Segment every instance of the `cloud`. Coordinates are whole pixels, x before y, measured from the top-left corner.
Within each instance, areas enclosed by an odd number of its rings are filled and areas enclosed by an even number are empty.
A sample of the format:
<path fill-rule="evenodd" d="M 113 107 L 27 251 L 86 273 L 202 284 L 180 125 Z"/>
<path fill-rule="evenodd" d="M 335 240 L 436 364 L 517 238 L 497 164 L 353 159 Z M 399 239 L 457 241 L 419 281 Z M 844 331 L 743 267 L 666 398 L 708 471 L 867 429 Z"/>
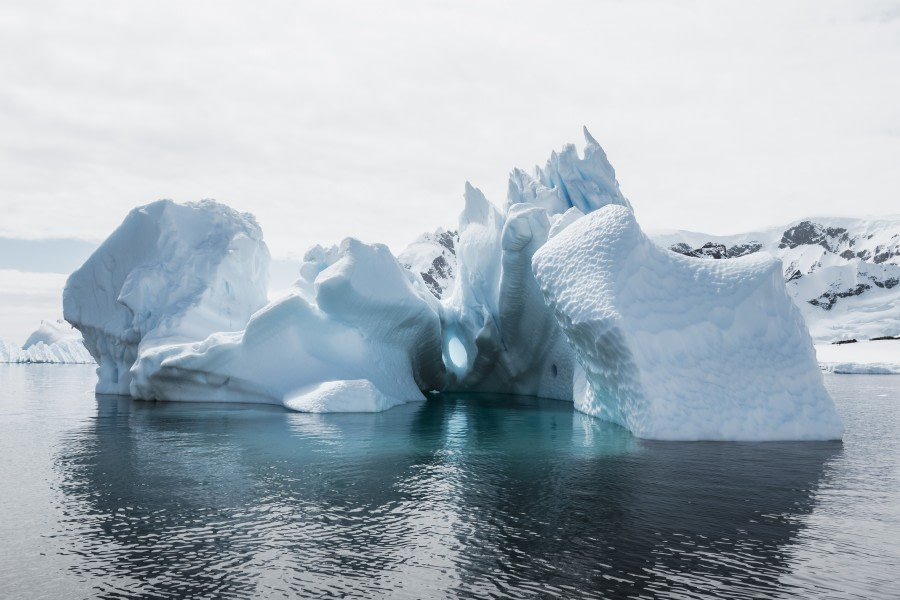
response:
<path fill-rule="evenodd" d="M 676 227 L 722 233 L 786 222 L 809 213 L 893 213 L 900 186 L 900 140 L 882 132 L 900 127 L 900 21 L 872 16 L 892 14 L 891 4 L 823 2 L 761 3 L 733 2 L 442 2 L 426 3 L 236 2 L 27 2 L 4 2 L 0 12 L 0 198 L 0 236 L 104 238 L 133 206 L 166 197 L 184 201 L 212 197 L 257 214 L 275 255 L 300 254 L 312 243 L 333 243 L 348 235 L 389 243 L 396 252 L 422 231 L 456 224 L 464 181 L 470 180 L 497 203 L 503 199 L 507 171 L 544 161 L 551 150 L 578 138 L 585 123 L 605 147 L 644 227 Z"/>

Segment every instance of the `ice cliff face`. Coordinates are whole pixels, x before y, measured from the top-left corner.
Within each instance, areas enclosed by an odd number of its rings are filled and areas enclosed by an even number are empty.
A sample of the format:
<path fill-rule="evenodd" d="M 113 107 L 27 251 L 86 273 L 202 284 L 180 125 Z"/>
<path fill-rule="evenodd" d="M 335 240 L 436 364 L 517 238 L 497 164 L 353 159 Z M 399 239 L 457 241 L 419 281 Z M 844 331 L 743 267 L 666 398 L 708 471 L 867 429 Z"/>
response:
<path fill-rule="evenodd" d="M 765 231 L 731 236 L 712 236 L 690 232 L 673 232 L 653 236 L 658 242 L 681 254 L 701 258 L 732 258 L 763 251 L 781 259 L 788 292 L 804 316 L 811 333 L 817 342 L 829 342 L 851 338 L 867 338 L 900 334 L 900 219 L 882 219 L 816 218 Z"/>
<path fill-rule="evenodd" d="M 501 210 L 467 183 L 457 231 L 424 235 L 396 259 L 385 246 L 345 239 L 340 246 L 311 248 L 304 257 L 299 278 L 284 297 L 265 304 L 268 253 L 255 220 L 211 201 L 182 206 L 164 200 L 135 210 L 68 282 L 64 296 L 65 317 L 83 333 L 86 345 L 100 364 L 97 391 L 149 399 L 271 402 L 302 411 L 375 411 L 424 397 L 423 391 L 443 390 L 516 393 L 576 401 L 578 409 L 617 421 L 645 437 L 732 439 L 752 439 L 751 430 L 722 419 L 710 394 L 747 407 L 731 414 L 737 420 L 750 418 L 760 439 L 803 439 L 835 434 L 820 423 L 831 419 L 802 412 L 828 408 L 812 349 L 795 312 L 785 308 L 777 261 L 695 261 L 655 248 L 641 234 L 603 150 L 587 132 L 583 158 L 569 145 L 530 175 L 516 169 L 510 176 L 508 197 Z M 774 380 L 741 393 L 727 393 L 723 381 L 749 382 L 748 376 L 730 372 L 748 367 L 736 358 L 722 361 L 719 352 L 737 352 L 754 360 L 749 371 Z M 688 338 L 694 344 L 684 373 L 675 373 L 673 353 L 683 350 Z M 662 422 L 671 417 L 684 432 L 688 419 L 713 423 L 680 436 Z M 689 292 L 687 281 L 694 281 L 693 303 L 663 302 L 663 296 Z M 713 386 L 699 375 L 725 367 Z M 665 394 L 667 383 L 684 388 Z M 700 254 L 724 252 L 713 246 Z"/>
<path fill-rule="evenodd" d="M 630 209 L 611 206 L 584 217 L 546 244 L 534 255 L 534 271 L 543 293 L 578 357 L 575 403 L 580 410 L 619 423 L 640 437 L 673 440 L 743 440 L 840 439 L 841 425 L 819 372 L 812 344 L 800 314 L 784 290 L 779 261 L 763 254 L 730 261 L 698 261 L 676 255 L 653 244 L 641 231 Z"/>
<path fill-rule="evenodd" d="M 183 205 L 163 200 L 133 210 L 83 266 L 69 277 L 63 295 L 64 318 L 82 333 L 87 349 L 99 364 L 97 393 L 131 394 L 132 372 L 142 372 L 141 361 L 152 348 L 180 342 L 197 341 L 215 332 L 243 330 L 251 314 L 266 303 L 268 251 L 262 240 L 262 233 L 252 216 L 239 213 L 212 200 Z"/>

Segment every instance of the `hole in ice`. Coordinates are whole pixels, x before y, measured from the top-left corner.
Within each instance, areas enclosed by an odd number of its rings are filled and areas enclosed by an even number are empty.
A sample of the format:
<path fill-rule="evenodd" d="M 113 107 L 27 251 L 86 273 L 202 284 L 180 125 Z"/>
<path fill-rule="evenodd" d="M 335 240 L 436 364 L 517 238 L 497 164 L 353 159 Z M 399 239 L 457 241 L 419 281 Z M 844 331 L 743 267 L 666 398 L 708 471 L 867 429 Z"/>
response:
<path fill-rule="evenodd" d="M 556 364 L 551 364 L 551 370 L 553 377 L 557 377 L 558 373 L 558 369 Z"/>
<path fill-rule="evenodd" d="M 450 360 L 455 367 L 459 369 L 465 368 L 467 365 L 467 353 L 465 348 L 461 341 L 456 337 L 450 337 L 448 344 L 448 352 Z"/>

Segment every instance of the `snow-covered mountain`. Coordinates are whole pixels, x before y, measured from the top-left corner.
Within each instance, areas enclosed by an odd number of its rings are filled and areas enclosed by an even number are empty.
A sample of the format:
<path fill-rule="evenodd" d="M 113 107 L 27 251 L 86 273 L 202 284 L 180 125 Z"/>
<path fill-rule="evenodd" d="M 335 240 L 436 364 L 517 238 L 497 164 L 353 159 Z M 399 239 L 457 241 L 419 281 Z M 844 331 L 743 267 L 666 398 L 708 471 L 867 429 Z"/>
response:
<path fill-rule="evenodd" d="M 900 335 L 900 216 L 877 219 L 817 217 L 762 231 L 728 236 L 718 236 L 686 231 L 661 232 L 651 235 L 655 242 L 683 255 L 709 259 L 728 259 L 764 251 L 781 259 L 788 292 L 804 316 L 813 338 L 818 342 Z"/>
<path fill-rule="evenodd" d="M 423 234 L 398 255 L 398 261 L 406 268 L 414 273 L 419 274 L 425 284 L 435 297 L 439 299 L 443 297 L 446 291 L 451 288 L 455 278 L 457 265 L 456 246 L 459 241 L 459 235 L 457 231 L 448 231 L 440 228 L 434 232 Z"/>

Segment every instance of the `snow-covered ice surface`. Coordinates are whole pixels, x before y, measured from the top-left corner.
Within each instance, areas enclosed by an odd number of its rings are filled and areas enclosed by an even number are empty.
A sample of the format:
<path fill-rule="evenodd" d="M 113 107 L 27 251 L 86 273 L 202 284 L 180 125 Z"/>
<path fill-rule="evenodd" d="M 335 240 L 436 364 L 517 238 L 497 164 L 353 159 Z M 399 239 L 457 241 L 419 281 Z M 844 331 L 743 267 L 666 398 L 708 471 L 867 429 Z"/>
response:
<path fill-rule="evenodd" d="M 267 303 L 265 278 L 270 259 L 255 219 L 211 201 L 181 206 L 164 200 L 135 210 L 67 283 L 64 296 L 65 317 L 83 333 L 87 347 L 100 364 L 97 391 L 147 399 L 269 402 L 308 412 L 376 411 L 421 398 L 429 390 L 515 393 L 575 401 L 580 410 L 619 422 L 640 436 L 673 439 L 816 439 L 840 437 L 840 425 L 827 396 L 802 319 L 785 294 L 778 261 L 762 256 L 734 261 L 697 261 L 653 246 L 640 231 L 603 150 L 585 130 L 586 147 L 582 158 L 570 144 L 533 172 L 512 171 L 506 203 L 500 209 L 467 183 L 457 232 L 440 231 L 420 237 L 396 259 L 386 246 L 345 239 L 340 246 L 310 248 L 300 266 L 298 279 L 283 295 Z"/>
<path fill-rule="evenodd" d="M 831 372 L 845 374 L 895 374 L 900 375 L 900 339 L 888 340 L 860 341 L 856 343 L 838 344 L 817 344 L 815 347 L 819 364 L 822 369 Z"/>
<path fill-rule="evenodd" d="M 811 340 L 800 314 L 784 290 L 779 261 L 763 254 L 727 261 L 698 260 L 677 255 L 652 243 L 641 231 L 630 208 L 610 206 L 578 220 L 538 250 L 534 257 L 534 271 L 545 297 L 575 349 L 584 380 L 576 384 L 576 408 L 623 425 L 639 437 L 670 440 L 776 440 L 839 439 L 843 428 L 822 382 Z"/>

